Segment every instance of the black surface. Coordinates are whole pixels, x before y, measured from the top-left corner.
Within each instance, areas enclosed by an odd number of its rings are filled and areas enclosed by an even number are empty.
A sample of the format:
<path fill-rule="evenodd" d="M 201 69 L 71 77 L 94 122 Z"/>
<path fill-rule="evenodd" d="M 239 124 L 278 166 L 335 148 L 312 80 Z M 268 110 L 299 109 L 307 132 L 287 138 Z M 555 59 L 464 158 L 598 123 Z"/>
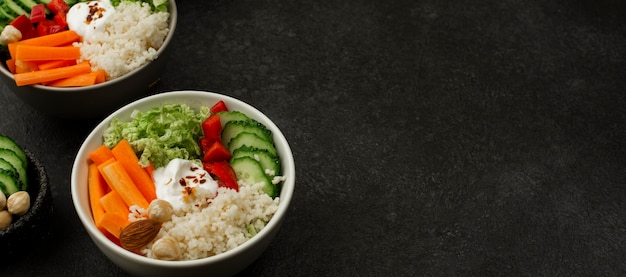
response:
<path fill-rule="evenodd" d="M 626 3 L 617 0 L 499 1 L 323 1 L 200 1 L 178 0 L 180 16 L 171 62 L 156 91 L 195 89 L 220 92 L 246 101 L 267 114 L 283 131 L 293 148 L 297 170 L 297 184 L 292 208 L 275 241 L 258 261 L 242 271 L 242 275 L 275 276 L 616 276 L 625 275 L 626 223 L 625 98 L 626 76 Z M 51 276 L 126 275 L 99 252 L 80 224 L 70 201 L 70 168 L 81 142 L 97 122 L 52 119 L 26 106 L 2 85 L 0 131 L 10 136 L 37 155 L 48 170 L 54 198 L 54 237 L 15 263 L 0 267 L 0 275 Z"/>

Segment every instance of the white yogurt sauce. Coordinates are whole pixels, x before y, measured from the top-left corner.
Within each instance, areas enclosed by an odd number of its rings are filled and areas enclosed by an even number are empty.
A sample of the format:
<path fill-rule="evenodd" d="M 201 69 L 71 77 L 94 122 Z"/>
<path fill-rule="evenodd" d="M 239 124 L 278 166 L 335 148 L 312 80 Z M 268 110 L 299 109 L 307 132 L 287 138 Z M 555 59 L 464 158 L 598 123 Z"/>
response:
<path fill-rule="evenodd" d="M 106 23 L 112 14 L 115 13 L 115 9 L 112 5 L 109 0 L 101 0 L 99 1 L 79 2 L 71 7 L 67 14 L 67 21 L 69 29 L 74 31 L 83 38 L 84 41 L 90 41 L 104 31 Z"/>
<path fill-rule="evenodd" d="M 164 167 L 156 169 L 153 174 L 153 178 L 155 183 L 157 198 L 170 202 L 176 211 L 180 210 L 190 205 L 201 206 L 206 206 L 210 200 L 216 196 L 218 185 L 216 181 L 212 179 L 209 173 L 199 166 L 188 160 L 180 159 L 173 159 Z"/>

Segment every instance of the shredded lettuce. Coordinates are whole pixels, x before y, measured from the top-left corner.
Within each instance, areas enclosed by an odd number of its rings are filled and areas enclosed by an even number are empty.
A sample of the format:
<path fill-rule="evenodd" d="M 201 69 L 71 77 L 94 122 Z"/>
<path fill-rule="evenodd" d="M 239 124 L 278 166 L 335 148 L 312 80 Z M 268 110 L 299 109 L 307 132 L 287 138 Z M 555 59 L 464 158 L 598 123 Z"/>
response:
<path fill-rule="evenodd" d="M 138 155 L 140 165 L 144 167 L 148 166 L 151 160 L 155 167 L 162 167 L 175 158 L 180 158 L 199 162 L 202 152 L 197 140 L 203 135 L 201 124 L 210 114 L 209 107 L 203 107 L 197 112 L 185 104 L 167 104 L 144 112 L 134 111 L 131 115 L 131 120 L 124 122 L 114 117 L 110 125 L 103 134 L 104 143 L 107 147 L 111 148 L 124 138 L 128 140 L 130 144 Z"/>

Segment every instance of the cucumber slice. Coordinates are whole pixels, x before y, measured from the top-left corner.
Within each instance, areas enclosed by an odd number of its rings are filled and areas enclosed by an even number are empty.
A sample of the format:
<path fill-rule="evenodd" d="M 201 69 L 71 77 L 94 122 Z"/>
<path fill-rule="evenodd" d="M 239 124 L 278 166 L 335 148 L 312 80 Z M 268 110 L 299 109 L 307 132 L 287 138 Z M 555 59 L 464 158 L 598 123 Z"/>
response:
<path fill-rule="evenodd" d="M 228 148 L 231 153 L 234 153 L 234 150 L 243 146 L 247 146 L 252 147 L 259 149 L 265 149 L 271 154 L 276 156 L 277 154 L 275 147 L 272 143 L 264 139 L 253 133 L 247 132 L 242 132 L 233 138 L 232 138 L 228 144 Z"/>
<path fill-rule="evenodd" d="M 225 112 L 220 112 L 216 113 L 220 116 L 221 125 L 222 123 L 222 128 L 224 128 L 227 122 L 232 121 L 249 121 L 253 120 L 243 113 L 238 111 L 223 111 Z"/>
<path fill-rule="evenodd" d="M 16 0 L 16 3 L 22 7 L 28 10 L 28 11 L 32 10 L 33 7 L 38 4 L 35 1 L 31 0 Z M 30 11 L 29 14 L 30 16 Z"/>
<path fill-rule="evenodd" d="M 13 13 L 17 15 L 26 14 L 30 14 L 26 11 L 19 5 L 14 1 L 12 0 L 4 0 L 5 2 L 5 7 L 11 10 L 12 12 Z"/>
<path fill-rule="evenodd" d="M 18 178 L 21 184 L 21 187 L 24 191 L 27 187 L 27 168 L 26 164 L 22 163 L 21 159 L 19 158 L 17 154 L 11 150 L 7 149 L 0 149 L 0 158 L 1 158 L 10 163 L 14 167 L 17 172 Z"/>
<path fill-rule="evenodd" d="M 18 191 L 19 191 L 22 186 L 18 177 L 18 176 L 7 170 L 1 169 L 0 170 L 0 188 L 5 195 L 8 196 Z"/>
<path fill-rule="evenodd" d="M 272 135 L 271 131 L 267 129 L 264 125 L 258 122 L 254 121 L 229 121 L 223 128 L 221 135 L 222 141 L 224 145 L 228 145 L 232 138 L 233 138 L 242 132 L 246 132 L 253 133 L 266 140 L 273 143 Z"/>
<path fill-rule="evenodd" d="M 7 25 L 16 18 L 15 17 L 15 16 L 10 13 L 6 11 L 4 5 L 0 5 L 0 17 L 4 19 L 4 21 L 7 21 Z"/>
<path fill-rule="evenodd" d="M 18 174 L 16 170 L 12 164 L 1 158 L 0 159 L 0 170 L 4 170 L 8 171 L 17 176 Z"/>
<path fill-rule="evenodd" d="M 243 157 L 249 157 L 253 158 L 259 162 L 264 170 L 268 169 L 273 171 L 275 175 L 268 175 L 270 178 L 277 175 L 280 175 L 280 168 L 281 170 L 280 160 L 277 156 L 270 154 L 267 150 L 259 149 L 247 146 L 243 146 L 234 150 L 233 155 L 232 153 L 231 161 L 238 158 Z"/>
<path fill-rule="evenodd" d="M 22 148 L 12 139 L 11 138 L 4 135 L 0 135 L 0 148 L 7 149 L 8 149 L 14 152 L 21 159 L 23 164 L 27 164 L 27 158 L 26 154 Z"/>
<path fill-rule="evenodd" d="M 231 161 L 231 165 L 235 172 L 237 176 L 238 180 L 242 180 L 248 184 L 256 184 L 262 182 L 263 186 L 262 190 L 272 198 L 278 196 L 278 187 L 272 183 L 269 177 L 265 174 L 264 170 L 261 165 L 258 161 L 250 157 L 241 157 Z"/>

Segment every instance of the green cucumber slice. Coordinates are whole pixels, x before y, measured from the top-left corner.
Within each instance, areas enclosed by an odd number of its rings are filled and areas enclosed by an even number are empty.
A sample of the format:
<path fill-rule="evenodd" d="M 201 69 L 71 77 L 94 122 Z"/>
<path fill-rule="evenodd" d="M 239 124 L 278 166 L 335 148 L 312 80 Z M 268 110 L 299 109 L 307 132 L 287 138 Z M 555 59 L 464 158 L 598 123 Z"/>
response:
<path fill-rule="evenodd" d="M 8 162 L 14 167 L 18 174 L 18 178 L 21 184 L 21 187 L 24 191 L 27 187 L 27 166 L 21 160 L 17 154 L 11 150 L 7 149 L 0 149 L 0 158 L 1 158 Z"/>
<path fill-rule="evenodd" d="M 259 162 L 264 170 L 268 169 L 274 172 L 274 174 L 266 174 L 270 178 L 274 176 L 280 175 L 281 165 L 280 160 L 277 156 L 273 155 L 266 150 L 247 146 L 243 146 L 234 150 L 232 154 L 231 161 L 238 158 L 243 157 L 249 157 L 253 158 Z"/>
<path fill-rule="evenodd" d="M 222 127 L 223 129 L 228 121 L 249 121 L 253 120 L 243 113 L 238 111 L 222 111 L 224 112 L 220 112 L 216 113 L 220 116 L 220 120 Z"/>
<path fill-rule="evenodd" d="M 269 177 L 265 174 L 264 170 L 259 162 L 253 158 L 249 157 L 241 157 L 231 161 L 230 163 L 237 176 L 238 180 L 242 180 L 248 184 L 256 184 L 262 182 L 263 186 L 262 190 L 271 197 L 276 197 L 278 194 L 278 187 L 274 184 L 272 182 Z"/>
<path fill-rule="evenodd" d="M 18 176 L 8 170 L 0 169 L 0 188 L 5 195 L 8 196 L 20 190 L 22 186 L 18 177 Z"/>
<path fill-rule="evenodd" d="M 246 132 L 253 133 L 262 138 L 272 143 L 273 143 L 272 135 L 271 131 L 267 129 L 264 125 L 258 122 L 254 121 L 229 121 L 223 128 L 221 135 L 222 141 L 226 146 L 231 140 L 233 138 L 242 132 Z"/>
<path fill-rule="evenodd" d="M 0 148 L 8 149 L 14 152 L 21 159 L 23 164 L 27 164 L 27 158 L 26 154 L 22 148 L 12 139 L 11 138 L 4 135 L 0 135 Z"/>
<path fill-rule="evenodd" d="M 247 146 L 252 147 L 259 149 L 265 149 L 271 154 L 276 156 L 277 152 L 273 144 L 266 140 L 253 133 L 247 132 L 242 132 L 230 140 L 228 144 L 228 148 L 231 153 L 234 153 L 234 150 L 243 146 Z"/>

